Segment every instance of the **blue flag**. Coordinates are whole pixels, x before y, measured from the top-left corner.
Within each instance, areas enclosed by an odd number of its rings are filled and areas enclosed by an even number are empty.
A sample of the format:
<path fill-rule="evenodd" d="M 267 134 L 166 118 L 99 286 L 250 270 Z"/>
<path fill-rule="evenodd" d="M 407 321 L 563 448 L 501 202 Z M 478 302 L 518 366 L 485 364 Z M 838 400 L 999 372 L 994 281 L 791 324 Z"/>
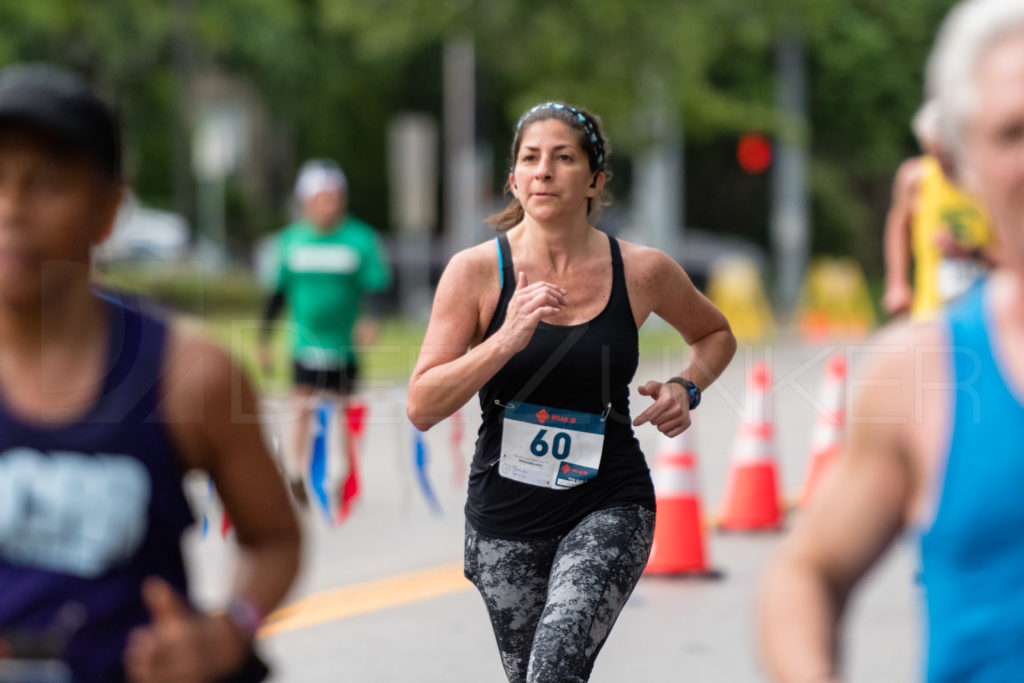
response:
<path fill-rule="evenodd" d="M 329 524 L 333 525 L 333 512 L 331 508 L 331 497 L 328 490 L 327 473 L 328 456 L 327 449 L 328 424 L 332 407 L 326 403 L 321 403 L 318 407 L 316 413 L 316 428 L 310 461 L 310 480 L 315 498 Z"/>
<path fill-rule="evenodd" d="M 414 466 L 418 483 L 432 513 L 436 516 L 442 516 L 443 511 L 430 483 L 427 471 L 429 460 L 429 455 L 422 437 L 422 432 L 413 428 L 413 446 Z"/>
<path fill-rule="evenodd" d="M 209 512 L 215 496 L 213 481 L 211 477 L 208 477 L 208 484 L 207 495 L 202 506 L 202 510 L 201 529 L 200 534 L 201 538 L 205 538 L 209 530 Z"/>

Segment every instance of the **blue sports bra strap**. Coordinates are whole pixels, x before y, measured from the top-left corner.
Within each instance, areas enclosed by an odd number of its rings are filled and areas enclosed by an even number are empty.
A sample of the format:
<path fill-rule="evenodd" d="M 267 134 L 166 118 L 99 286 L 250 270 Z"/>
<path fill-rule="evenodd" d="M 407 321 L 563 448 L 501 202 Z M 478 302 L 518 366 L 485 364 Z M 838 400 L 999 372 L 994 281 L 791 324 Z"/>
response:
<path fill-rule="evenodd" d="M 498 250 L 498 260 L 500 284 L 502 289 L 502 296 L 504 297 L 507 289 L 509 297 L 515 287 L 516 281 L 511 252 L 511 247 L 507 235 L 503 233 L 495 238 Z"/>
<path fill-rule="evenodd" d="M 494 240 L 497 251 L 498 266 L 499 274 L 499 285 L 503 290 L 504 286 L 504 266 L 503 268 L 504 261 L 502 253 L 502 248 L 500 239 L 497 235 Z"/>
<path fill-rule="evenodd" d="M 492 318 L 485 332 L 485 338 L 489 337 L 503 324 L 508 304 L 515 290 L 516 280 L 513 274 L 514 270 L 511 255 L 511 249 L 506 234 L 501 234 L 494 238 L 497 249 L 497 258 L 499 270 L 500 295 Z"/>

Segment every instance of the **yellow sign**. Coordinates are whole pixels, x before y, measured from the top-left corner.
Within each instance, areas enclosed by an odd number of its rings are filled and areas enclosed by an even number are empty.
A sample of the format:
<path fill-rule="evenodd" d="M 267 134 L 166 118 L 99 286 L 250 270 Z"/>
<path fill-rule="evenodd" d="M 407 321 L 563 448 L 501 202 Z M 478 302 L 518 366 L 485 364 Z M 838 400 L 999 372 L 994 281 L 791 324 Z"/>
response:
<path fill-rule="evenodd" d="M 802 334 L 806 340 L 820 342 L 836 337 L 847 338 L 863 338 L 878 324 L 862 271 L 853 259 L 823 257 L 814 260 L 808 268 L 802 291 L 798 314 Z"/>
<path fill-rule="evenodd" d="M 738 341 L 746 343 L 764 341 L 775 333 L 775 325 L 770 305 L 764 291 L 759 271 L 755 263 L 750 259 L 742 257 L 731 257 L 717 261 L 713 266 L 709 276 L 707 293 L 710 300 L 727 318 Z"/>

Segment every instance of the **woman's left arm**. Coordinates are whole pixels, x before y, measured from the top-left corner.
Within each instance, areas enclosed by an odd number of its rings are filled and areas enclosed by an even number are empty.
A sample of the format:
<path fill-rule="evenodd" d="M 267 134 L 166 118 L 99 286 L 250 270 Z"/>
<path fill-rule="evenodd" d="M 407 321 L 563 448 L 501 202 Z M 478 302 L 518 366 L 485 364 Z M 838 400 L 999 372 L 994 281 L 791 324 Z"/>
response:
<path fill-rule="evenodd" d="M 639 325 L 653 312 L 674 327 L 690 347 L 688 364 L 677 376 L 692 382 L 703 392 L 725 369 L 735 353 L 736 341 L 726 318 L 694 285 L 682 267 L 666 254 L 655 249 L 633 246 L 630 250 L 632 258 L 628 268 L 634 274 L 630 294 Z M 675 436 L 689 426 L 689 393 L 684 385 L 673 382 L 665 383 L 669 378 L 649 381 L 639 387 L 639 394 L 654 398 L 655 403 L 634 419 L 634 426 L 649 421 L 669 436 Z"/>

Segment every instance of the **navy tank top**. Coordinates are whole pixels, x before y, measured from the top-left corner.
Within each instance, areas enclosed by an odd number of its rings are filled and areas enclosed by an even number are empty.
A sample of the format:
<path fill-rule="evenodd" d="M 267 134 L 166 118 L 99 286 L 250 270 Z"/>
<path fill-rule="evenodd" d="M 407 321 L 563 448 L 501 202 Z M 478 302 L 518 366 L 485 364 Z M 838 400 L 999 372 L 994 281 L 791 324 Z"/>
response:
<path fill-rule="evenodd" d="M 106 305 L 110 330 L 107 368 L 99 396 L 80 418 L 57 425 L 31 424 L 13 415 L 0 396 L 0 640 L 14 658 L 59 660 L 69 665 L 75 682 L 124 681 L 122 657 L 129 630 L 150 621 L 140 595 L 143 580 L 152 575 L 164 578 L 182 595 L 187 595 L 186 574 L 180 547 L 181 533 L 194 521 L 183 491 L 181 462 L 161 412 L 161 380 L 167 335 L 166 324 L 135 310 L 110 302 Z"/>
<path fill-rule="evenodd" d="M 628 296 L 619 242 L 609 236 L 612 271 L 611 293 L 604 309 L 590 321 L 578 325 L 562 326 L 540 322 L 529 344 L 507 362 L 479 392 L 482 415 L 469 482 L 468 497 L 465 510 L 468 521 L 483 535 L 513 539 L 543 538 L 564 534 L 593 511 L 636 503 L 654 511 L 655 499 L 649 470 L 632 429 L 629 408 L 629 386 L 638 365 L 638 332 Z M 498 465 L 502 440 L 504 407 L 508 402 L 523 402 L 593 414 L 608 413 L 599 471 L 594 479 L 562 491 L 531 485 L 500 476 Z M 507 235 L 496 237 L 502 286 L 498 304 L 484 336 L 489 337 L 501 327 L 517 282 Z"/>

